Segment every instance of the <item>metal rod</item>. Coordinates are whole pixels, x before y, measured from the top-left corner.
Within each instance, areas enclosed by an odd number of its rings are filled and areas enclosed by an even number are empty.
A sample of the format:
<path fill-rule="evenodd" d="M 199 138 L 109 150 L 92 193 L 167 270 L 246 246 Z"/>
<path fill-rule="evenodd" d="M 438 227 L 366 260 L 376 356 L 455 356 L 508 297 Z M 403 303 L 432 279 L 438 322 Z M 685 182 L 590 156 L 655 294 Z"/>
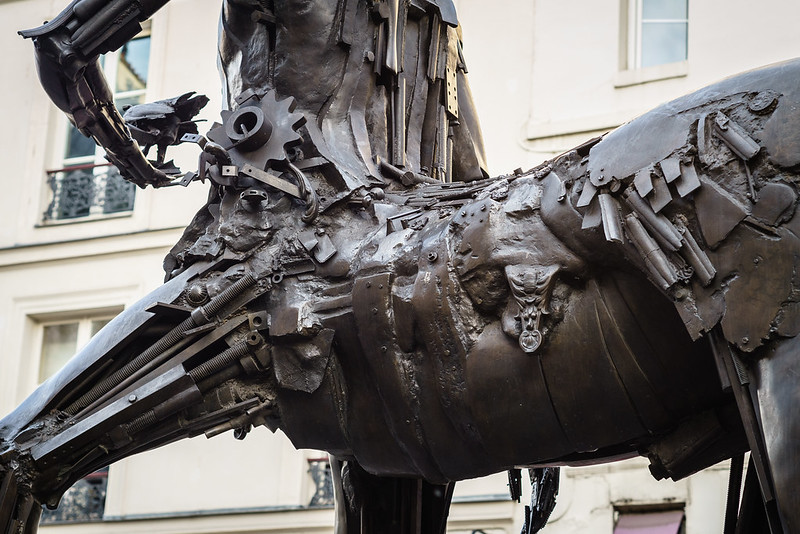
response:
<path fill-rule="evenodd" d="M 194 310 L 192 314 L 146 350 L 111 375 L 105 378 L 88 392 L 69 406 L 65 411 L 73 416 L 122 383 L 126 379 L 184 338 L 183 333 L 192 328 L 207 323 L 221 310 L 235 299 L 241 293 L 256 284 L 255 278 L 249 273 L 224 290 L 207 304 Z"/>

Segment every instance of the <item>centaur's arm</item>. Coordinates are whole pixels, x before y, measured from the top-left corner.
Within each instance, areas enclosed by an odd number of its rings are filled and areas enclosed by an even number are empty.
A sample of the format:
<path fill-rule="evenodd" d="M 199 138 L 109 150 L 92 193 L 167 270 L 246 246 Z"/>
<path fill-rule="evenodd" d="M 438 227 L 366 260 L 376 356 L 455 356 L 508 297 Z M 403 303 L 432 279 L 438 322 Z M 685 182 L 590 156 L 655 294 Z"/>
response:
<path fill-rule="evenodd" d="M 19 32 L 24 37 L 34 39 L 38 72 L 42 84 L 52 101 L 64 112 L 80 131 L 105 148 L 109 160 L 118 167 L 125 178 L 142 187 L 149 184 L 158 187 L 170 183 L 170 177 L 150 164 L 131 135 L 121 115 L 114 105 L 112 95 L 98 60 L 100 55 L 118 49 L 141 31 L 141 23 L 170 0 L 75 0 L 55 18 L 38 28 Z"/>

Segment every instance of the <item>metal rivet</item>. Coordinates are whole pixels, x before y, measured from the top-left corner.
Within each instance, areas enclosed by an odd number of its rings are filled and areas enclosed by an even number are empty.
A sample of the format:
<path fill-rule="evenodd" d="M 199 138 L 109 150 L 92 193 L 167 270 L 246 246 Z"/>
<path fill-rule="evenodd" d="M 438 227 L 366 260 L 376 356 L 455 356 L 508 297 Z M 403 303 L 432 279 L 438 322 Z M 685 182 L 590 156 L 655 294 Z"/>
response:
<path fill-rule="evenodd" d="M 433 252 L 429 252 L 427 256 L 429 261 L 432 263 L 436 261 L 438 259 L 438 255 L 437 253 L 432 251 Z"/>
<path fill-rule="evenodd" d="M 742 344 L 748 344 L 750 340 L 748 336 L 743 336 L 741 342 L 742 340 Z"/>
<path fill-rule="evenodd" d="M 481 211 L 486 211 L 486 206 L 485 204 L 481 206 Z"/>
<path fill-rule="evenodd" d="M 376 308 L 372 308 L 372 310 L 371 310 L 373 314 L 373 315 L 377 315 L 378 313 L 378 309 Z"/>
<path fill-rule="evenodd" d="M 758 265 L 760 263 L 760 259 L 761 258 L 757 257 L 753 259 L 753 263 L 756 265 Z"/>

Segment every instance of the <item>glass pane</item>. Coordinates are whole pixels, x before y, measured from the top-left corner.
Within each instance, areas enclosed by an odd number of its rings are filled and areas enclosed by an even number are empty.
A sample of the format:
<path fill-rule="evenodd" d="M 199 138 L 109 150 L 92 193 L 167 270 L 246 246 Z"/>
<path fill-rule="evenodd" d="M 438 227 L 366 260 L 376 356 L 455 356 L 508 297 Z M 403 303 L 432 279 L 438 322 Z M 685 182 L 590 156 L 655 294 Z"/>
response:
<path fill-rule="evenodd" d="M 673 19 L 686 20 L 688 17 L 688 0 L 642 0 L 642 20 L 655 19 Z"/>
<path fill-rule="evenodd" d="M 90 337 L 94 337 L 103 327 L 111 321 L 111 318 L 107 318 L 105 319 L 99 319 L 91 321 L 90 332 Z"/>
<path fill-rule="evenodd" d="M 42 382 L 61 368 L 74 354 L 77 348 L 78 326 L 77 322 L 44 326 L 43 331 L 43 335 L 39 381 Z"/>
<path fill-rule="evenodd" d="M 137 93 L 139 94 L 130 95 L 116 98 L 115 101 L 116 106 L 119 112 L 124 115 L 124 113 L 128 107 L 144 103 L 144 93 Z"/>
<path fill-rule="evenodd" d="M 687 58 L 687 23 L 642 23 L 642 43 L 641 66 L 644 67 L 682 61 Z"/>
<path fill-rule="evenodd" d="M 131 41 L 126 44 L 120 49 L 119 56 L 117 78 L 115 86 L 115 92 L 120 92 L 146 89 L 148 73 L 150 46 L 150 37 L 142 37 Z"/>
<path fill-rule="evenodd" d="M 72 124 L 68 124 L 67 145 L 64 158 L 69 159 L 81 157 L 92 156 L 95 154 L 96 146 L 94 140 L 85 136 Z"/>

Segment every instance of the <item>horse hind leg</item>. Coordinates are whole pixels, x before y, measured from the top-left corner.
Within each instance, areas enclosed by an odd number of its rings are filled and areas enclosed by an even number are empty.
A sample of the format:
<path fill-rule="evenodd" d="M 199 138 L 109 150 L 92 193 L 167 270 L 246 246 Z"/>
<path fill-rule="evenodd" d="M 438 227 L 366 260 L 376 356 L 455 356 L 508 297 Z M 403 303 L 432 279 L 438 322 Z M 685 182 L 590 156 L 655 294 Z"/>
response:
<path fill-rule="evenodd" d="M 800 492 L 796 491 L 800 479 L 800 419 L 797 415 L 797 410 L 800 405 L 800 336 L 776 342 L 759 358 L 750 365 L 750 384 L 751 400 L 757 416 L 757 428 L 763 451 L 765 472 L 761 478 L 762 493 L 767 497 L 771 491 L 775 501 L 766 503 L 767 516 L 778 515 L 785 534 L 800 532 Z M 754 456 L 759 451 L 753 450 Z M 772 487 L 765 488 L 765 484 Z"/>

